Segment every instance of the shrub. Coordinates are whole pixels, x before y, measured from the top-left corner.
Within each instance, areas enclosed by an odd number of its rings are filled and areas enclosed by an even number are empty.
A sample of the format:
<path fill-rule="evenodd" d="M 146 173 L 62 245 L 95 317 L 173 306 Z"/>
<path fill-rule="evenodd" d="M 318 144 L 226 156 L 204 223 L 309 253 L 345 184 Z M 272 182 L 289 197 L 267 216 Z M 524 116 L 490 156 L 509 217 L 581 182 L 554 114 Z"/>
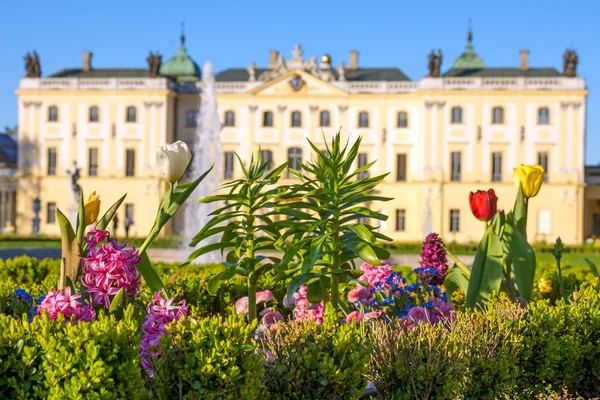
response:
<path fill-rule="evenodd" d="M 440 398 L 456 398 L 457 382 L 464 372 L 459 368 L 459 362 L 457 342 L 453 333 L 440 325 L 422 324 L 416 325 L 414 329 L 407 329 L 398 319 L 388 323 L 377 321 L 371 327 L 370 332 L 373 342 L 373 350 L 370 360 L 367 375 L 375 387 L 379 399 L 417 399 Z"/>
<path fill-rule="evenodd" d="M 129 307 L 125 312 L 122 320 L 116 321 L 114 316 L 107 316 L 101 312 L 95 322 L 74 324 L 67 322 L 61 317 L 55 321 L 49 320 L 46 315 L 34 319 L 31 324 L 0 314 L 0 389 L 0 397 L 27 399 L 37 398 L 50 399 L 77 398 L 112 399 L 126 398 L 139 399 L 145 396 L 139 358 L 139 337 L 137 333 L 137 324 L 133 318 L 133 308 Z"/>
<path fill-rule="evenodd" d="M 50 282 L 48 278 L 42 284 L 32 284 L 27 286 L 18 284 L 9 278 L 6 278 L 0 281 L 0 314 L 11 316 L 16 319 L 20 319 L 24 314 L 28 314 L 32 306 L 35 306 L 36 301 L 40 296 L 45 295 L 50 287 L 55 282 Z M 25 301 L 14 294 L 16 289 L 26 289 L 31 298 L 30 302 Z"/>
<path fill-rule="evenodd" d="M 367 380 L 366 376 L 371 346 L 363 330 L 365 326 L 347 325 L 340 325 L 327 319 L 323 325 L 318 325 L 312 320 L 304 321 L 300 320 L 278 325 L 277 329 L 267 333 L 264 348 L 269 357 L 265 365 L 265 383 L 272 399 L 358 399 L 362 397 L 366 388 Z"/>
<path fill-rule="evenodd" d="M 231 315 L 225 319 L 214 317 L 195 320 L 191 318 L 183 318 L 167 328 L 167 333 L 161 338 L 160 349 L 160 357 L 154 360 L 154 379 L 149 380 L 150 391 L 155 399 L 256 399 L 263 396 L 263 372 L 261 356 L 256 352 L 256 342 L 250 337 L 256 325 L 249 325 L 242 319 Z"/>
<path fill-rule="evenodd" d="M 40 260 L 36 258 L 24 256 L 4 260 L 0 259 L 0 279 L 3 280 L 9 278 L 21 285 L 29 285 L 35 283 L 40 283 L 49 276 L 53 276 L 57 281 L 60 268 L 60 264 L 58 260 L 48 258 Z"/>

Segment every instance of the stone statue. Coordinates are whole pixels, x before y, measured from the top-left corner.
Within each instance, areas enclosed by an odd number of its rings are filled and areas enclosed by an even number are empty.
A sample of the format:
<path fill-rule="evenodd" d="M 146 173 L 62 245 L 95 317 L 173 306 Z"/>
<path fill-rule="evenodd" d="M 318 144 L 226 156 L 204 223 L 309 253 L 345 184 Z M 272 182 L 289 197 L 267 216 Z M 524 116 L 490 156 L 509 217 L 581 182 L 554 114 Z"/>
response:
<path fill-rule="evenodd" d="M 27 51 L 25 58 L 26 77 L 30 78 L 41 77 L 40 60 L 38 54 L 34 50 L 33 56 Z"/>
<path fill-rule="evenodd" d="M 342 61 L 337 69 L 338 77 L 338 81 L 344 81 L 346 80 L 345 75 L 345 65 Z"/>
<path fill-rule="evenodd" d="M 563 74 L 568 77 L 576 77 L 576 70 L 578 62 L 578 57 L 575 50 L 566 49 L 563 55 Z"/>
<path fill-rule="evenodd" d="M 428 64 L 429 76 L 432 77 L 439 77 L 440 75 L 442 59 L 442 54 L 441 50 L 438 50 L 437 56 L 433 50 L 429 53 L 428 58 Z"/>
<path fill-rule="evenodd" d="M 81 189 L 80 184 L 79 186 L 78 181 L 80 177 L 80 169 L 77 165 L 77 161 L 73 161 L 73 170 L 71 171 L 67 171 L 67 173 L 71 175 L 71 186 L 73 197 L 74 195 L 75 202 L 78 202 L 79 200 L 80 193 Z"/>
<path fill-rule="evenodd" d="M 147 60 L 149 71 L 152 77 L 157 77 L 159 76 L 159 72 L 162 61 L 162 57 L 157 51 L 155 55 L 154 53 L 150 52 L 148 58 L 147 56 Z"/>
<path fill-rule="evenodd" d="M 249 74 L 249 81 L 254 82 L 252 81 L 256 81 L 256 73 L 255 69 L 256 65 L 255 62 L 252 62 L 248 68 L 247 69 L 247 70 Z"/>

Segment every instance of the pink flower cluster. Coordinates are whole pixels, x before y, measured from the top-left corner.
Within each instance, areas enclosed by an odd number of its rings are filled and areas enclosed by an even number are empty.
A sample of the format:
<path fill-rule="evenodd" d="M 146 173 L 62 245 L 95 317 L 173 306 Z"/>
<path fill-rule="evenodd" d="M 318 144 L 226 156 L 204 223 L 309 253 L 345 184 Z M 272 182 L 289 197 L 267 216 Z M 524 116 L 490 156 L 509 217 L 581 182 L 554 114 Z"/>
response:
<path fill-rule="evenodd" d="M 307 286 L 302 286 L 293 294 L 291 299 L 288 299 L 287 294 L 283 300 L 284 307 L 294 307 L 294 317 L 298 320 L 315 320 L 317 324 L 322 324 L 324 317 L 324 306 L 323 302 L 317 303 L 310 303 L 307 298 Z"/>
<path fill-rule="evenodd" d="M 262 324 L 268 327 L 275 324 L 280 321 L 283 321 L 283 317 L 280 312 L 275 311 L 270 307 L 261 310 L 259 314 L 262 318 Z M 235 305 L 237 314 L 247 314 L 249 311 L 249 300 L 247 296 L 245 296 L 237 300 Z M 270 290 L 264 290 L 256 293 L 256 304 L 267 303 L 274 300 L 274 296 Z"/>
<path fill-rule="evenodd" d="M 442 240 L 436 233 L 430 233 L 425 239 L 422 247 L 420 264 L 422 269 L 429 268 L 433 268 L 438 271 L 437 275 L 431 277 L 430 284 L 435 285 L 442 285 L 445 279 L 446 272 L 448 268 L 446 253 Z"/>
<path fill-rule="evenodd" d="M 108 237 L 108 231 L 103 231 L 92 229 L 84 240 L 89 244 L 89 250 L 87 258 L 82 258 L 82 265 L 83 271 L 82 284 L 87 288 L 86 292 L 90 294 L 94 303 L 109 308 L 111 300 L 122 287 L 130 299 L 139 296 L 141 275 L 137 267 L 141 260 L 136 248 L 125 243 L 120 245 L 115 238 L 99 246 L 97 245 Z"/>
<path fill-rule="evenodd" d="M 151 358 L 159 356 L 158 346 L 160 345 L 160 338 L 165 332 L 166 325 L 187 315 L 188 309 L 184 300 L 178 305 L 173 305 L 174 298 L 166 300 L 162 297 L 162 289 L 154 294 L 153 300 L 147 307 L 146 321 L 142 325 L 143 333 L 140 346 L 140 356 L 142 360 L 142 365 L 151 377 L 153 373 Z"/>
<path fill-rule="evenodd" d="M 393 272 L 391 267 L 386 263 L 382 266 L 375 266 L 367 263 L 363 263 L 360 268 L 363 272 L 363 275 L 359 276 L 359 280 L 363 280 L 369 282 L 369 288 L 373 288 L 375 283 L 380 282 L 384 285 L 386 284 L 386 278 Z"/>
<path fill-rule="evenodd" d="M 404 324 L 407 327 L 411 328 L 419 322 L 435 324 L 442 323 L 450 320 L 453 316 L 453 308 L 451 304 L 431 296 L 430 301 L 433 305 L 433 309 L 429 309 L 420 306 L 414 307 L 409 310 L 408 314 L 400 319 Z"/>
<path fill-rule="evenodd" d="M 85 304 L 83 307 L 79 300 L 81 296 L 80 294 L 71 295 L 71 288 L 67 286 L 64 290 L 58 290 L 55 292 L 53 286 L 49 291 L 45 298 L 38 307 L 37 311 L 38 315 L 43 315 L 43 310 L 47 310 L 49 318 L 53 320 L 57 319 L 59 313 L 63 314 L 68 321 L 74 314 L 76 322 L 77 321 L 89 322 L 95 318 L 95 312 L 89 301 L 85 300 Z"/>

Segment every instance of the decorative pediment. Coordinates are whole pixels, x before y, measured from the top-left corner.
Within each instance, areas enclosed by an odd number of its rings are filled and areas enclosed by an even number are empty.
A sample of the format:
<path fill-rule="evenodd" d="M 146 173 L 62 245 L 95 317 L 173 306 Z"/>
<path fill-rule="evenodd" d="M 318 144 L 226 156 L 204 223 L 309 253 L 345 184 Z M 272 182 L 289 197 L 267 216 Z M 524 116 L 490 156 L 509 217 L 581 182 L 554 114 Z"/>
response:
<path fill-rule="evenodd" d="M 292 95 L 296 94 L 301 95 L 346 95 L 347 92 L 301 69 L 293 69 L 253 89 L 252 93 L 258 95 Z"/>

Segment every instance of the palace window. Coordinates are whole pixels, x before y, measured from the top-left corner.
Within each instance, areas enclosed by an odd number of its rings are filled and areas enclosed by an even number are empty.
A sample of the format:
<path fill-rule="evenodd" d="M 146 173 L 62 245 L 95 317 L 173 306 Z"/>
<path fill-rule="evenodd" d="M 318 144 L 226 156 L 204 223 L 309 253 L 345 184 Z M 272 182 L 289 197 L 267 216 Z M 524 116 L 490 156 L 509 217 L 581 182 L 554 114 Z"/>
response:
<path fill-rule="evenodd" d="M 405 231 L 405 210 L 403 209 L 397 209 L 396 212 L 396 231 L 401 231 L 399 232 Z"/>
<path fill-rule="evenodd" d="M 188 110 L 186 114 L 186 127 L 196 127 L 197 123 L 198 111 L 194 110 Z"/>
<path fill-rule="evenodd" d="M 462 108 L 457 106 L 451 109 L 451 123 L 454 124 L 461 124 L 462 122 Z"/>
<path fill-rule="evenodd" d="M 232 127 L 235 126 L 235 113 L 232 111 L 226 111 L 225 113 L 225 117 L 224 126 Z"/>
<path fill-rule="evenodd" d="M 47 205 L 47 218 L 46 220 L 47 224 L 52 224 L 56 223 L 56 203 L 54 202 L 48 202 Z"/>
<path fill-rule="evenodd" d="M 319 125 L 321 127 L 329 127 L 330 125 L 330 112 L 325 110 L 320 112 Z"/>
<path fill-rule="evenodd" d="M 502 153 L 500 152 L 495 152 L 493 153 L 492 154 L 492 176 L 491 178 L 492 182 L 501 182 L 502 180 Z"/>
<path fill-rule="evenodd" d="M 402 111 L 397 113 L 397 127 L 400 128 L 404 128 L 408 127 L 408 115 L 406 112 Z"/>
<path fill-rule="evenodd" d="M 300 111 L 293 111 L 291 114 L 291 127 L 301 127 L 302 125 L 302 115 Z"/>
<path fill-rule="evenodd" d="M 593 219 L 592 234 L 596 236 L 599 236 L 600 234 L 600 213 L 593 213 L 592 215 Z"/>
<path fill-rule="evenodd" d="M 492 111 L 492 124 L 504 124 L 504 109 L 501 107 L 494 107 Z"/>
<path fill-rule="evenodd" d="M 451 232 L 455 233 L 460 231 L 460 210 L 456 209 L 451 209 L 450 212 L 450 232 Z"/>
<path fill-rule="evenodd" d="M 134 204 L 133 204 L 129 203 L 131 204 L 125 204 L 125 218 L 128 219 L 133 223 L 134 219 Z"/>
<path fill-rule="evenodd" d="M 99 120 L 99 110 L 97 106 L 93 106 L 89 108 L 89 122 L 98 122 Z"/>
<path fill-rule="evenodd" d="M 263 114 L 263 127 L 273 127 L 273 113 L 270 111 L 265 111 Z"/>
<path fill-rule="evenodd" d="M 234 168 L 234 152 L 230 151 L 226 151 L 225 153 L 224 151 L 224 179 L 231 179 L 233 178 Z"/>
<path fill-rule="evenodd" d="M 546 152 L 539 152 L 538 155 L 538 165 L 543 166 L 541 167 L 545 170 L 543 182 L 548 182 L 548 153 Z"/>
<path fill-rule="evenodd" d="M 293 147 L 288 149 L 288 161 L 289 161 L 288 165 L 289 169 L 292 169 L 296 171 L 300 171 L 301 167 L 302 157 L 302 149 L 297 147 Z M 288 169 L 288 178 L 293 178 L 295 177 Z"/>
<path fill-rule="evenodd" d="M 137 121 L 137 116 L 136 107 L 132 106 L 128 106 L 126 110 L 126 122 L 133 123 Z"/>
<path fill-rule="evenodd" d="M 397 172 L 396 181 L 399 182 L 403 182 L 407 180 L 407 175 L 406 164 L 407 158 L 405 153 L 399 153 L 401 154 L 397 154 Z"/>
<path fill-rule="evenodd" d="M 543 107 L 538 109 L 538 124 L 541 125 L 546 125 L 550 123 L 550 113 L 548 108 L 547 107 Z"/>
<path fill-rule="evenodd" d="M 98 174 L 98 165 L 97 161 L 98 149 L 96 148 L 91 148 L 89 149 L 88 170 L 88 176 L 97 176 Z"/>
<path fill-rule="evenodd" d="M 368 163 L 367 153 L 359 153 L 358 156 L 358 168 L 360 168 L 365 167 Z M 360 180 L 365 179 L 369 177 L 369 174 L 367 170 L 358 173 L 357 178 Z"/>
<path fill-rule="evenodd" d="M 261 150 L 261 154 L 262 164 L 267 163 L 267 166 L 265 172 L 270 172 L 273 168 L 273 152 L 270 150 Z"/>
<path fill-rule="evenodd" d="M 125 176 L 130 177 L 134 176 L 135 174 L 135 150 L 133 149 L 127 149 L 126 152 L 126 167 Z"/>
<path fill-rule="evenodd" d="M 368 112 L 364 111 L 362 112 L 360 112 L 358 118 L 358 126 L 361 128 L 368 128 L 369 126 L 369 116 Z"/>
<path fill-rule="evenodd" d="M 48 147 L 47 166 L 47 175 L 52 176 L 56 175 L 57 153 L 56 148 L 52 147 L 50 147 L 49 149 Z"/>
<path fill-rule="evenodd" d="M 55 106 L 50 106 L 48 109 L 48 121 L 50 122 L 54 122 L 58 121 L 58 108 Z"/>
<path fill-rule="evenodd" d="M 456 151 L 458 152 L 452 152 L 451 155 L 451 173 L 450 180 L 453 181 L 461 181 L 461 170 L 462 170 L 461 166 L 462 156 L 461 152 Z"/>

